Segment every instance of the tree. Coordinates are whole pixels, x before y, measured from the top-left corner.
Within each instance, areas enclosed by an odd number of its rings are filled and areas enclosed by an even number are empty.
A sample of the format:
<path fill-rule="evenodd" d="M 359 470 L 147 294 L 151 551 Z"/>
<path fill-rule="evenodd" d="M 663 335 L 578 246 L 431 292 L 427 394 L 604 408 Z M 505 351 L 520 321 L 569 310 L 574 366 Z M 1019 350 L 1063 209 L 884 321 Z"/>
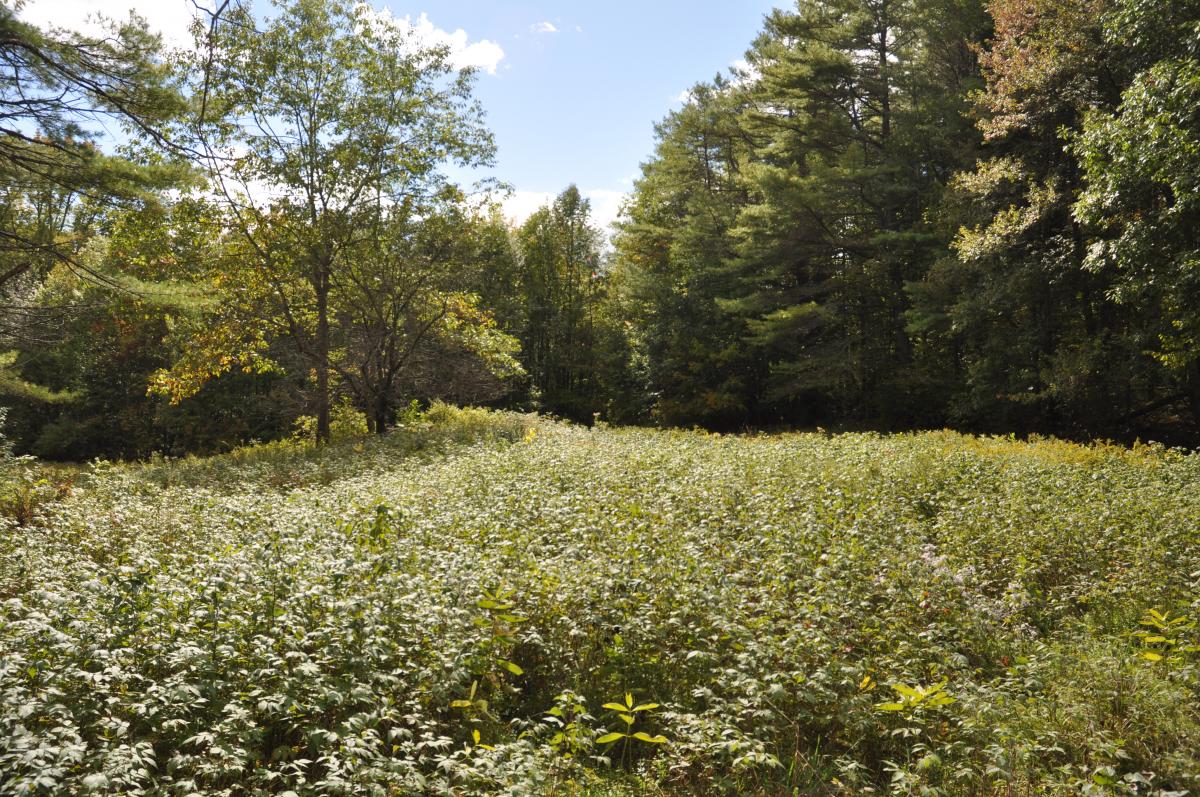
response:
<path fill-rule="evenodd" d="M 744 124 L 755 148 L 746 174 L 751 200 L 739 218 L 737 234 L 742 287 L 725 305 L 746 320 L 748 341 L 771 365 L 770 396 L 782 406 L 799 401 L 789 415 L 817 405 L 828 416 L 907 419 L 908 370 L 914 358 L 904 319 L 909 306 L 906 285 L 922 279 L 946 243 L 941 231 L 929 222 L 929 211 L 937 204 L 952 173 L 969 162 L 971 135 L 962 114 L 975 67 L 969 45 L 987 30 L 980 4 L 913 0 L 834 0 L 799 3 L 795 12 L 774 11 L 747 58 L 758 76 L 753 82 Z"/>
<path fill-rule="evenodd" d="M 1094 275 L 1112 275 L 1108 294 L 1126 315 L 1134 314 L 1145 333 L 1145 343 L 1182 391 L 1154 398 L 1150 406 L 1185 397 L 1195 419 L 1200 420 L 1200 64 L 1200 5 L 1191 3 L 1156 5 L 1120 0 L 1104 20 L 1104 38 L 1109 50 L 1122 50 L 1122 65 L 1131 75 L 1116 108 L 1095 108 L 1085 115 L 1072 152 L 1080 159 L 1084 186 L 1074 206 L 1075 223 L 1085 225 L 1095 235 L 1082 259 L 1082 266 Z"/>
<path fill-rule="evenodd" d="M 955 258 L 945 259 L 924 286 L 919 315 L 942 330 L 960 364 L 951 403 L 953 421 L 996 430 L 1037 430 L 1082 433 L 1110 430 L 1160 390 L 1152 362 L 1146 356 L 1145 324 L 1133 307 L 1115 305 L 1106 297 L 1113 285 L 1113 272 L 1087 267 L 1090 232 L 1072 210 L 1084 187 L 1084 173 L 1070 144 L 1092 110 L 1116 107 L 1127 72 L 1130 49 L 1118 39 L 1104 40 L 1104 20 L 1112 5 L 1104 0 L 996 0 L 988 6 L 995 23 L 995 37 L 980 57 L 986 86 L 978 96 L 976 111 L 984 138 L 983 159 L 956 180 L 959 232 L 954 243 Z"/>
<path fill-rule="evenodd" d="M 174 454 L 223 450 L 253 439 L 270 439 L 287 430 L 290 419 L 277 391 L 282 381 L 276 373 L 229 374 L 213 382 L 198 394 L 175 406 L 145 393 L 152 373 L 170 363 L 177 331 L 193 329 L 192 321 L 206 310 L 207 299 L 178 278 L 189 273 L 195 264 L 219 259 L 224 242 L 210 235 L 212 208 L 187 199 L 105 214 L 98 225 L 104 232 L 93 237 L 77 259 L 93 272 L 120 276 L 122 289 L 116 290 L 80 274 L 79 270 L 64 263 L 54 267 L 40 284 L 14 346 L 12 371 L 25 381 L 3 380 L 0 391 L 15 400 L 9 418 L 21 448 L 47 458 L 85 460 L 98 456 L 139 458 L 155 452 Z"/>
<path fill-rule="evenodd" d="M 735 279 L 729 265 L 735 254 L 731 232 L 748 200 L 742 172 L 749 160 L 749 140 L 740 122 L 746 103 L 746 86 L 718 77 L 712 84 L 694 85 L 684 106 L 656 126 L 657 143 L 654 157 L 642 167 L 642 174 L 627 205 L 615 241 L 614 271 L 622 289 L 622 314 L 631 327 L 634 356 L 644 364 L 644 389 L 653 403 L 649 413 L 660 422 L 720 425 L 742 421 L 755 410 L 763 369 L 746 355 L 744 324 L 718 304 L 733 294 Z"/>
<path fill-rule="evenodd" d="M 600 233 L 590 223 L 590 204 L 572 184 L 550 204 L 539 209 L 522 226 L 518 234 L 525 305 L 525 327 L 520 336 L 525 367 L 540 395 L 540 402 L 545 408 L 584 420 L 603 407 L 596 383 L 596 311 L 601 293 Z"/>
<path fill-rule="evenodd" d="M 0 339 L 5 347 L 30 348 L 55 346 L 80 314 L 89 311 L 78 302 L 46 302 L 40 295 L 54 271 L 65 268 L 91 284 L 111 291 L 128 291 L 132 287 L 125 274 L 104 269 L 108 262 L 85 256 L 115 209 L 136 209 L 159 202 L 162 190 L 184 184 L 187 170 L 180 160 L 163 156 L 174 147 L 162 132 L 183 104 L 161 55 L 161 42 L 137 16 L 121 24 L 109 23 L 105 35 L 88 36 L 57 29 L 44 30 L 18 19 L 21 3 L 0 2 L 0 197 Z M 0 393 L 26 405 L 60 405 L 76 393 L 31 384 L 21 373 L 24 357 L 15 350 L 0 354 Z M 106 133 L 116 126 L 137 134 L 143 146 L 125 148 L 123 155 L 107 154 L 100 148 Z"/>
<path fill-rule="evenodd" d="M 353 257 L 384 241 L 372 240 L 385 213 L 393 220 L 420 217 L 446 196 L 447 181 L 438 168 L 449 160 L 466 167 L 488 163 L 494 148 L 471 96 L 472 72 L 452 68 L 446 47 L 423 47 L 412 31 L 383 14 L 338 0 L 298 0 L 276 3 L 277 13 L 259 28 L 248 8 L 239 5 L 216 17 L 207 31 L 198 28 L 202 52 L 191 66 L 197 107 L 190 131 L 254 268 L 236 290 L 271 298 L 272 312 L 314 373 L 318 440 L 328 440 L 331 393 L 332 291 Z M 225 349 L 196 353 L 219 367 L 192 369 L 191 375 L 205 377 L 252 361 L 265 344 L 260 331 L 232 313 L 225 333 L 209 337 Z M 178 396 L 196 388 L 199 381 L 185 378 L 168 385 Z M 380 248 L 366 257 L 383 256 Z"/>
<path fill-rule="evenodd" d="M 388 208 L 379 219 L 380 228 L 369 237 L 365 246 L 331 275 L 334 353 L 329 363 L 367 413 L 370 428 L 380 434 L 391 426 L 397 405 L 418 387 L 413 369 L 431 348 L 438 352 L 443 375 L 460 366 L 444 383 L 426 382 L 423 397 L 467 396 L 474 401 L 495 397 L 500 385 L 492 380 L 519 374 L 516 340 L 498 330 L 489 312 L 480 307 L 477 297 L 467 291 L 473 266 L 469 227 L 473 221 L 450 208 L 416 219 Z M 482 382 L 468 379 L 472 373 L 483 377 Z"/>
<path fill-rule="evenodd" d="M 944 251 L 950 234 L 935 212 L 954 173 L 972 162 L 976 139 L 965 116 L 967 93 L 976 88 L 978 71 L 973 46 L 989 28 L 981 4 L 970 0 L 813 0 L 771 14 L 748 56 L 749 70 L 693 90 L 691 102 L 661 125 L 655 159 L 645 167 L 616 245 L 632 291 L 643 296 L 638 333 L 647 353 L 649 377 L 660 417 L 670 422 L 741 423 L 865 418 L 909 422 L 930 403 L 914 389 L 915 348 L 908 332 L 909 286 L 922 280 Z"/>
<path fill-rule="evenodd" d="M 15 285 L 26 275 L 41 276 L 54 264 L 66 262 L 86 274 L 87 268 L 76 260 L 88 224 L 75 213 L 82 203 L 88 207 L 142 202 L 181 180 L 181 168 L 157 160 L 136 160 L 103 153 L 96 141 L 104 127 L 116 124 L 168 149 L 173 146 L 163 133 L 167 121 L 182 110 L 182 100 L 160 55 L 161 41 L 137 16 L 111 28 L 108 36 L 90 36 L 59 30 L 42 30 L 17 18 L 20 5 L 5 0 L 0 3 L 0 174 L 5 188 L 0 200 L 0 290 L 12 303 Z M 105 275 L 90 274 L 95 279 L 105 282 Z"/>

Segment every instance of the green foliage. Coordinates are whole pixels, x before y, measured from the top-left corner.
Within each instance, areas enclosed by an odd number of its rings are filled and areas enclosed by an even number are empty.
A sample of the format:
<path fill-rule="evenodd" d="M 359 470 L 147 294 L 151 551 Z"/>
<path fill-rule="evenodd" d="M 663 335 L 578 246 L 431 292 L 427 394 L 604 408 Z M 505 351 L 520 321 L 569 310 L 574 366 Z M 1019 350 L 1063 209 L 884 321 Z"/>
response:
<path fill-rule="evenodd" d="M 1200 321 L 1195 312 L 1198 289 L 1194 271 L 1200 260 L 1199 212 L 1195 176 L 1200 168 L 1200 120 L 1195 112 L 1200 98 L 1200 53 L 1196 45 L 1200 14 L 1192 4 L 1166 11 L 1137 2 L 1116 2 L 1106 21 L 1105 40 L 1112 49 L 1120 49 L 1132 68 L 1139 70 L 1122 89 L 1119 106 L 1093 109 L 1076 132 L 1073 149 L 1087 182 L 1074 207 L 1077 218 L 1095 231 L 1084 264 L 1091 271 L 1110 275 L 1112 297 L 1129 312 L 1143 317 L 1152 354 L 1183 388 L 1194 412 L 1200 409 L 1200 361 L 1196 355 Z"/>
<path fill-rule="evenodd" d="M 657 126 L 658 144 L 626 208 L 614 260 L 625 293 L 614 305 L 629 323 L 630 362 L 655 421 L 720 429 L 764 424 L 867 423 L 883 428 L 943 425 L 982 430 L 1193 440 L 1200 411 L 1196 266 L 1197 24 L 1196 5 L 1117 0 L 996 0 L 992 2 L 819 0 L 772 12 L 747 55 L 748 69 L 694 88 L 685 106 Z"/>
<path fill-rule="evenodd" d="M 235 788 L 279 792 L 622 795 L 937 794 L 1162 794 L 1200 788 L 1200 660 L 1194 651 L 1200 516 L 1198 457 L 1164 449 L 966 437 L 950 433 L 742 436 L 573 426 L 439 404 L 398 431 L 317 447 L 288 441 L 240 450 L 222 457 L 90 468 L 18 532 L 0 536 L 0 774 L 5 786 L 73 793 L 105 778 L 110 790 L 133 794 L 175 789 L 211 795 Z"/>
<path fill-rule="evenodd" d="M 891 686 L 897 695 L 897 702 L 885 702 L 877 704 L 877 708 L 881 711 L 890 712 L 899 712 L 911 717 L 918 713 L 950 704 L 955 700 L 943 690 L 948 683 L 944 680 L 930 686 L 909 686 L 898 683 Z"/>
<path fill-rule="evenodd" d="M 592 223 L 590 203 L 573 184 L 537 211 L 514 233 L 517 266 L 513 286 L 520 300 L 520 310 L 508 323 L 521 342 L 521 358 L 530 380 L 529 398 L 535 407 L 579 421 L 591 420 L 596 412 L 621 414 L 635 402 L 626 394 L 629 350 L 619 317 L 608 310 L 613 281 L 601 259 L 602 233 Z"/>
<path fill-rule="evenodd" d="M 375 431 L 382 433 L 392 420 L 402 377 L 418 345 L 438 326 L 452 344 L 492 361 L 512 361 L 488 314 L 475 312 L 471 300 L 444 284 L 457 259 L 446 250 L 463 197 L 441 171 L 448 161 L 464 167 L 489 165 L 495 148 L 471 94 L 473 71 L 454 67 L 446 46 L 425 45 L 387 12 L 340 0 L 279 0 L 275 12 L 260 22 L 247 4 L 225 4 L 207 26 L 194 27 L 196 46 L 180 69 L 200 103 L 186 130 L 225 211 L 224 232 L 231 255 L 203 274 L 220 299 L 214 312 L 199 322 L 173 367 L 160 371 L 153 388 L 176 402 L 195 393 L 204 382 L 235 369 L 259 369 L 272 339 L 287 339 L 312 378 L 310 387 L 318 441 L 328 442 L 335 380 L 353 393 Z"/>
<path fill-rule="evenodd" d="M 18 457 L 13 455 L 12 446 L 6 435 L 0 432 L 0 520 L 7 528 L 0 533 L 12 533 L 12 529 L 26 526 L 34 522 L 41 510 L 49 504 L 69 494 L 72 481 L 70 475 L 44 466 L 29 457 Z M 8 413 L 7 408 L 0 408 L 0 428 L 5 425 Z"/>
<path fill-rule="evenodd" d="M 348 402 L 344 401 L 332 406 L 330 414 L 330 441 L 351 440 L 365 436 L 369 432 L 366 415 L 354 407 Z M 309 414 L 296 419 L 293 425 L 293 438 L 298 441 L 316 442 L 317 438 L 317 419 Z"/>
<path fill-rule="evenodd" d="M 21 528 L 33 522 L 41 508 L 63 496 L 66 488 L 61 486 L 56 486 L 48 477 L 32 466 L 7 466 L 4 470 L 3 479 L 0 483 L 0 517 Z"/>

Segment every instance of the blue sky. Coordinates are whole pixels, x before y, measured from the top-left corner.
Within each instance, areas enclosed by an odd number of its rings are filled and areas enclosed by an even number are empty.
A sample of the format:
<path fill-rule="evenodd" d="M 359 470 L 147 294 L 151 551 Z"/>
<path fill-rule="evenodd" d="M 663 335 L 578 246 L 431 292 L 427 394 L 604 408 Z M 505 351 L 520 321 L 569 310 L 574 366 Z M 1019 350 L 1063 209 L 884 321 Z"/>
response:
<path fill-rule="evenodd" d="M 498 147 L 495 175 L 517 190 L 505 207 L 518 220 L 573 181 L 592 199 L 597 221 L 611 221 L 640 164 L 653 152 L 653 125 L 680 104 L 680 95 L 697 81 L 707 80 L 740 59 L 761 27 L 762 18 L 776 3 L 771 0 L 696 1 L 670 0 L 551 1 L 447 0 L 408 3 L 401 0 L 374 0 L 373 5 L 409 22 L 428 38 L 449 44 L 461 62 L 479 68 L 476 95 L 484 107 Z M 31 0 L 22 16 L 39 23 L 78 24 L 95 12 L 122 18 L 134 8 L 172 41 L 183 43 L 191 10 L 190 0 Z"/>
<path fill-rule="evenodd" d="M 485 107 L 498 147 L 496 176 L 511 183 L 519 192 L 509 206 L 520 215 L 572 182 L 591 195 L 598 216 L 610 219 L 639 167 L 653 152 L 653 125 L 678 104 L 681 93 L 699 80 L 708 80 L 741 57 L 761 27 L 762 16 L 774 6 L 770 0 L 741 0 L 737 2 L 686 2 L 678 0 L 587 2 L 482 2 L 478 0 L 444 0 L 428 11 L 430 22 L 447 29 L 463 29 L 472 40 L 484 39 L 497 43 L 505 52 L 493 75 L 481 70 L 476 93 Z M 393 14 L 406 13 L 392 4 Z"/>

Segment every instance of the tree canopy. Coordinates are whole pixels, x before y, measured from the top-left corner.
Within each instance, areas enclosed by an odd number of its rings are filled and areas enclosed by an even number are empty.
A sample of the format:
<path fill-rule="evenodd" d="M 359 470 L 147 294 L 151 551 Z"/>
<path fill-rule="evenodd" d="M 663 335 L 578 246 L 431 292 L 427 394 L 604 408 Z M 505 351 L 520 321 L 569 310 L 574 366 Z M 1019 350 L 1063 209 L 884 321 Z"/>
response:
<path fill-rule="evenodd" d="M 325 442 L 341 420 L 384 433 L 416 402 L 439 399 L 500 404 L 572 418 L 732 429 L 781 426 L 927 427 L 1185 442 L 1200 440 L 1200 217 L 1196 198 L 1200 167 L 1200 9 L 1195 4 L 1108 0 L 801 0 L 767 14 L 742 66 L 699 83 L 655 127 L 656 143 L 612 231 L 597 228 L 587 194 L 572 185 L 524 219 L 505 217 L 493 181 L 461 186 L 448 176 L 485 174 L 498 155 L 467 70 L 401 19 L 346 0 L 279 0 L 266 8 L 229 0 L 196 20 L 193 47 L 169 54 L 136 16 L 99 38 L 28 25 L 14 4 L 0 5 L 0 178 L 0 391 L 11 398 L 9 421 L 24 447 L 66 456 L 216 448 L 301 427 Z M 197 433 L 207 413 L 221 413 L 229 435 Z M 128 131 L 120 149 L 98 135 L 112 121 Z"/>

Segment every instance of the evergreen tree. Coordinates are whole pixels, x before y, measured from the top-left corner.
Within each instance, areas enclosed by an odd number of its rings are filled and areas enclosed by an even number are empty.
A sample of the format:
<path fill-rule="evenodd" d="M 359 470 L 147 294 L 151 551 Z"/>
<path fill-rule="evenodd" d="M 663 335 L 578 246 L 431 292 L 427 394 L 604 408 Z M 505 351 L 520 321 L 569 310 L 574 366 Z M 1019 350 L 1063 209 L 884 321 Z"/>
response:
<path fill-rule="evenodd" d="M 912 411 L 906 391 L 913 354 L 904 319 L 909 306 L 906 285 L 923 278 L 945 244 L 944 235 L 928 219 L 952 173 L 969 162 L 971 135 L 962 118 L 964 92 L 972 87 L 970 45 L 986 28 L 978 5 L 882 0 L 801 1 L 794 12 L 773 12 L 748 58 L 757 74 L 744 124 L 754 144 L 753 161 L 746 174 L 752 197 L 736 231 L 741 290 L 725 306 L 746 320 L 749 341 L 771 365 L 769 397 L 783 405 L 800 401 L 821 411 L 821 417 L 907 418 Z M 789 418 L 806 407 L 790 408 Z"/>
<path fill-rule="evenodd" d="M 740 118 L 746 102 L 744 85 L 719 77 L 713 83 L 694 85 L 683 108 L 669 115 L 656 129 L 658 140 L 654 158 L 644 165 L 617 235 L 614 268 L 622 281 L 627 315 L 653 418 L 664 423 L 736 424 L 754 413 L 762 369 L 745 354 L 742 323 L 719 306 L 719 301 L 729 296 L 735 281 L 728 264 L 735 253 L 730 233 L 748 199 L 742 175 L 748 156 L 748 142 Z"/>
<path fill-rule="evenodd" d="M 162 133 L 169 121 L 181 113 L 184 105 L 161 55 L 161 40 L 136 16 L 121 24 L 111 24 L 107 35 L 91 36 L 59 30 L 44 30 L 19 19 L 20 3 L 0 1 L 0 161 L 0 301 L 7 306 L 28 299 L 29 289 L 55 265 L 64 262 L 85 276 L 104 283 L 109 276 L 90 273 L 77 257 L 89 235 L 89 221 L 96 211 L 112 204 L 131 206 L 154 200 L 160 190 L 176 185 L 183 176 L 181 168 L 163 163 L 161 159 L 129 158 L 103 153 L 97 143 L 109 125 L 135 132 L 139 139 L 173 150 L 174 146 Z"/>

